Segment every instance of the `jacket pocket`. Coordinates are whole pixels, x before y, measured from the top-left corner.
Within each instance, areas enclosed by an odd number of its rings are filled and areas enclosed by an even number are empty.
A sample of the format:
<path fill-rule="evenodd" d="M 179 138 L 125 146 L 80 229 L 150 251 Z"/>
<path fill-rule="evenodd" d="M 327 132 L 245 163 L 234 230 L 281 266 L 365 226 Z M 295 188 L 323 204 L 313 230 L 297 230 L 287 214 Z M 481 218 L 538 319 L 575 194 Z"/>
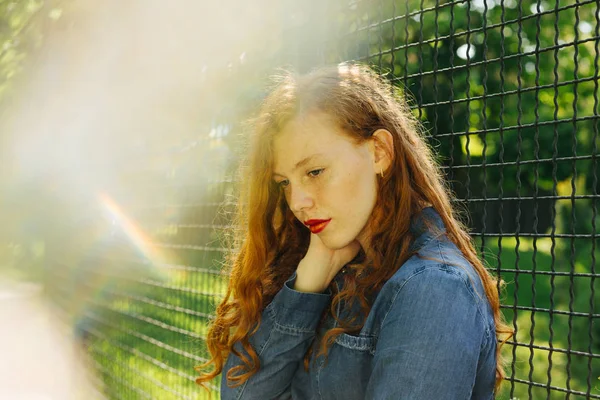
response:
<path fill-rule="evenodd" d="M 376 344 L 376 338 L 373 336 L 368 336 L 364 335 L 354 336 L 344 333 L 343 333 L 336 337 L 335 342 L 341 346 L 352 350 L 368 352 L 374 355 Z"/>

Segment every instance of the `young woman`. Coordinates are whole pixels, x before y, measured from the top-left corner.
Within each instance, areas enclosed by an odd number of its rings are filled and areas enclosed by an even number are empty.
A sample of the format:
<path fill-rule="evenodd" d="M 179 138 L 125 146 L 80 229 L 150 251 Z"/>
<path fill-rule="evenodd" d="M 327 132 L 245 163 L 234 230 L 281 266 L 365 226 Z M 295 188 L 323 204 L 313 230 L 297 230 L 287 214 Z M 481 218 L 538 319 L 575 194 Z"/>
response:
<path fill-rule="evenodd" d="M 201 384 L 222 373 L 221 395 L 223 399 L 467 399 L 491 399 L 503 376 L 497 340 L 511 331 L 501 320 L 496 280 L 491 277 L 476 254 L 471 239 L 457 219 L 451 203 L 451 195 L 407 105 L 393 93 L 392 87 L 366 67 L 357 65 L 342 65 L 332 68 L 323 68 L 301 77 L 286 76 L 267 98 L 257 118 L 246 161 L 242 165 L 244 187 L 239 200 L 237 251 L 232 255 L 229 287 L 207 336 L 207 346 L 213 358 L 198 369 L 211 365 L 215 368 L 196 380 Z"/>

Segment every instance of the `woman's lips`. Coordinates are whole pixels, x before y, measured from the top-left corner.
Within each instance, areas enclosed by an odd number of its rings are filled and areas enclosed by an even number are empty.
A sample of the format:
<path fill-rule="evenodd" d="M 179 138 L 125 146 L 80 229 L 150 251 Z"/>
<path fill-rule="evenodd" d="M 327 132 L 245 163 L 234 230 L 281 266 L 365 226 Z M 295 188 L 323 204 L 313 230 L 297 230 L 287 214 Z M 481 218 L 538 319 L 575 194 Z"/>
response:
<path fill-rule="evenodd" d="M 309 226 L 310 231 L 315 234 L 319 233 L 322 231 L 323 231 L 330 221 L 330 219 L 319 223 L 315 224 Z"/>

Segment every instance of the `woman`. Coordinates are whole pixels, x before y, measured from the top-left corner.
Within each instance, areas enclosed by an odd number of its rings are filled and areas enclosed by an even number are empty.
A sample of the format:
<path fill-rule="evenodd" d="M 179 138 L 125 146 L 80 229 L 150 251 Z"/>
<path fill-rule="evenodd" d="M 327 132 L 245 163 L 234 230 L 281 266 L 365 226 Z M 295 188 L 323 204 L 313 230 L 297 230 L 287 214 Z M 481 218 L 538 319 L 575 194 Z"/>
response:
<path fill-rule="evenodd" d="M 213 365 L 215 369 L 196 380 L 201 384 L 223 372 L 221 390 L 222 399 L 363 399 L 367 398 L 430 399 L 491 399 L 503 376 L 499 353 L 498 337 L 511 331 L 501 320 L 496 282 L 489 274 L 476 254 L 471 239 L 453 213 L 450 193 L 407 105 L 392 94 L 392 88 L 365 66 L 343 65 L 333 68 L 324 68 L 302 77 L 285 77 L 266 99 L 258 116 L 247 159 L 242 168 L 245 187 L 240 198 L 238 251 L 232 255 L 230 284 L 206 339 L 212 359 L 200 368 Z"/>

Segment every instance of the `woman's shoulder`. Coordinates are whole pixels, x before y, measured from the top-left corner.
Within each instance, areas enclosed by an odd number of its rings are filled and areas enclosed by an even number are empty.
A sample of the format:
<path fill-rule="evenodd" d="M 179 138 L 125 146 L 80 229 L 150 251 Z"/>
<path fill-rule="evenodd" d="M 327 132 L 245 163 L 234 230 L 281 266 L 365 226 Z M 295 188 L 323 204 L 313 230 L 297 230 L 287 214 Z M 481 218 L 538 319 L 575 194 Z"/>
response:
<path fill-rule="evenodd" d="M 407 320 L 422 318 L 436 320 L 436 324 L 453 326 L 466 315 L 470 315 L 478 320 L 476 324 L 488 338 L 494 331 L 494 318 L 486 296 L 478 276 L 475 274 L 479 284 L 473 281 L 471 274 L 464 269 L 474 268 L 469 264 L 453 265 L 438 261 L 426 259 L 410 258 L 382 288 L 377 299 L 376 314 L 380 320 L 380 328 L 394 320 L 403 325 Z"/>
<path fill-rule="evenodd" d="M 489 314 L 489 307 L 481 279 L 471 264 L 462 254 L 454 244 L 448 240 L 441 239 L 436 241 L 408 259 L 382 288 L 381 294 L 389 298 L 427 298 L 437 297 L 439 301 L 446 297 L 454 302 L 461 300 L 465 302 L 465 307 L 475 307 L 485 314 Z"/>
<path fill-rule="evenodd" d="M 396 272 L 390 281 L 399 282 L 422 273 L 427 270 L 429 274 L 445 276 L 451 276 L 456 275 L 468 281 L 476 286 L 481 286 L 481 280 L 474 267 L 465 257 L 456 245 L 444 234 L 429 242 L 427 246 L 422 247 L 419 251 L 407 260 Z"/>
<path fill-rule="evenodd" d="M 437 290 L 444 288 L 465 289 L 473 291 L 478 287 L 477 283 L 472 282 L 473 277 L 468 270 L 473 268 L 469 264 L 459 265 L 452 265 L 441 261 L 427 259 L 421 260 L 412 258 L 404 264 L 383 287 L 396 295 L 400 292 L 410 290 L 410 291 Z"/>

